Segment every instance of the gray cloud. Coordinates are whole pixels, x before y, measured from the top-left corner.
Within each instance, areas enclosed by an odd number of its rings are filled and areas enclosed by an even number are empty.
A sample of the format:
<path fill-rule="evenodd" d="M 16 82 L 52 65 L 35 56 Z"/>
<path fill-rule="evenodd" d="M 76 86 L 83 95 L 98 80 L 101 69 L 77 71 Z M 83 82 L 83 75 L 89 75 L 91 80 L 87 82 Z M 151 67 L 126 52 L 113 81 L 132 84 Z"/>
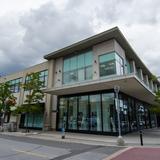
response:
<path fill-rule="evenodd" d="M 37 9 L 26 12 L 22 15 L 8 15 L 5 17 L 0 17 L 0 58 L 0 72 L 9 73 L 19 70 L 43 61 L 43 56 L 48 53 L 92 35 L 95 33 L 106 30 L 114 26 L 119 26 L 122 31 L 140 57 L 153 72 L 160 75 L 159 65 L 160 53 L 159 55 L 160 46 L 158 45 L 160 41 L 160 20 L 160 2 L 157 0 L 153 1 L 149 0 L 144 1 L 134 0 L 99 0 L 97 3 L 97 0 L 80 1 L 76 0 L 69 0 L 61 9 L 57 8 L 52 1 L 41 6 Z"/>
<path fill-rule="evenodd" d="M 151 24 L 158 23 L 159 18 L 160 14 L 159 12 L 160 8 L 160 2 L 157 0 L 154 1 L 154 2 L 151 0 L 142 1 L 136 0 L 129 0 L 131 1 L 123 0 L 110 0 L 106 1 L 102 1 L 102 4 L 97 5 L 97 17 L 103 21 L 108 21 L 106 22 L 112 23 L 116 22 L 117 23 L 121 23 L 129 25 L 140 24 Z"/>
<path fill-rule="evenodd" d="M 1 55 L 3 62 L 5 58 L 5 63 L 1 63 L 1 70 L 8 73 L 22 69 L 28 66 L 33 65 L 38 62 L 43 60 L 43 55 L 53 51 L 70 44 L 87 37 L 93 33 L 93 29 L 90 23 L 89 16 L 84 16 L 80 13 L 75 11 L 74 13 L 66 7 L 62 10 L 58 10 L 52 3 L 47 3 L 36 10 L 32 10 L 28 13 L 20 17 L 18 26 L 19 25 L 23 31 L 21 36 L 18 39 L 17 35 L 18 29 L 14 28 L 16 30 L 10 30 L 11 26 L 8 27 L 5 31 L 1 33 L 2 37 L 1 40 L 2 42 L 0 47 L 1 49 L 0 55 Z M 9 38 L 4 41 L 6 37 L 2 35 L 5 32 Z M 11 35 L 7 32 L 10 31 L 16 34 Z M 9 24 L 7 23 L 4 25 L 6 26 Z M 7 45 L 10 44 L 10 46 Z"/>

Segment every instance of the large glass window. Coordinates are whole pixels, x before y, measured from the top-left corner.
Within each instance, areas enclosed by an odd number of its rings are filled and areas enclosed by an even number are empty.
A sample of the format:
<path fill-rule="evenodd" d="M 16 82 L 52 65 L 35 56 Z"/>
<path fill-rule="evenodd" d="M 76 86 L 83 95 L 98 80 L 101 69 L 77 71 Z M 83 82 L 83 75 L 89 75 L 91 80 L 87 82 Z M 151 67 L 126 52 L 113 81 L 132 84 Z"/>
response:
<path fill-rule="evenodd" d="M 106 94 L 102 94 L 102 103 L 103 119 L 103 131 L 106 132 L 116 132 L 116 113 L 114 105 L 114 93 L 104 93 Z"/>
<path fill-rule="evenodd" d="M 78 118 L 78 129 L 81 130 L 89 130 L 89 109 L 88 100 L 88 96 L 80 96 L 79 99 L 79 103 Z"/>
<path fill-rule="evenodd" d="M 39 77 L 40 81 L 44 82 L 43 83 L 43 87 L 46 87 L 47 86 L 48 78 L 48 70 L 43 70 L 45 71 L 41 71 Z"/>
<path fill-rule="evenodd" d="M 93 56 L 91 51 L 89 51 L 84 53 L 83 53 L 67 58 L 64 59 L 63 70 L 63 82 L 64 84 L 76 82 L 81 81 L 92 79 L 92 66 Z"/>
<path fill-rule="evenodd" d="M 100 98 L 100 94 L 96 94 L 98 95 L 91 95 L 90 98 L 90 130 L 93 131 L 102 131 L 102 127 L 101 116 L 101 105 Z"/>
<path fill-rule="evenodd" d="M 26 116 L 25 115 L 25 120 L 24 127 L 38 128 L 42 128 L 43 126 L 43 113 L 31 113 L 27 115 L 29 116 L 28 117 Z M 28 124 L 27 126 L 27 122 L 28 120 Z"/>
<path fill-rule="evenodd" d="M 9 81 L 10 87 L 11 92 L 14 93 L 18 93 L 20 90 L 20 85 L 22 82 L 22 78 L 17 78 L 19 79 L 16 79 Z"/>
<path fill-rule="evenodd" d="M 68 129 L 74 129 L 72 130 L 77 129 L 77 97 L 71 97 L 70 99 L 69 97 L 69 101 L 68 114 Z"/>
<path fill-rule="evenodd" d="M 46 87 L 47 86 L 48 78 L 48 70 L 42 70 L 44 71 L 40 71 L 39 74 L 39 79 L 43 84 L 42 83 L 43 87 Z M 26 83 L 30 82 L 31 78 L 32 77 L 28 75 L 27 77 L 26 75 L 25 83 Z"/>
<path fill-rule="evenodd" d="M 127 71 L 128 74 L 133 72 L 133 68 L 130 61 L 127 59 L 126 58 Z"/>
<path fill-rule="evenodd" d="M 104 54 L 100 56 L 99 55 L 100 73 L 100 77 L 112 75 L 116 74 L 119 75 L 123 75 L 124 73 L 124 67 L 123 60 L 117 53 L 113 52 L 111 53 Z"/>
<path fill-rule="evenodd" d="M 115 96 L 113 92 L 108 93 L 104 92 L 102 93 L 92 93 L 85 95 L 77 95 L 68 97 L 68 96 L 60 98 L 59 100 L 58 113 L 58 129 L 60 129 L 64 127 L 68 130 L 72 130 L 86 132 L 96 132 L 109 133 L 109 132 L 114 134 L 117 133 L 118 129 L 118 124 L 117 113 L 115 105 Z M 144 112 L 142 115 L 141 119 L 144 124 L 146 127 L 150 127 L 150 125 L 155 126 L 155 119 L 154 115 L 150 115 L 147 108 L 147 104 L 143 103 L 140 101 L 128 96 L 122 93 L 119 94 L 119 99 L 118 103 L 120 108 L 120 115 L 121 129 L 122 133 L 128 133 L 126 132 L 137 130 L 138 128 L 139 123 L 138 122 L 140 119 L 138 112 L 139 107 L 143 107 L 144 108 Z M 33 122 L 33 118 L 31 115 L 29 122 Z M 40 122 L 40 120 L 38 121 L 37 119 L 37 123 L 35 120 L 35 125 Z"/>
<path fill-rule="evenodd" d="M 61 98 L 59 102 L 59 112 L 57 113 L 59 113 L 58 117 L 59 115 L 59 119 L 58 128 L 60 129 L 64 127 L 65 128 L 66 128 L 67 120 L 67 108 L 68 102 L 66 98 Z"/>

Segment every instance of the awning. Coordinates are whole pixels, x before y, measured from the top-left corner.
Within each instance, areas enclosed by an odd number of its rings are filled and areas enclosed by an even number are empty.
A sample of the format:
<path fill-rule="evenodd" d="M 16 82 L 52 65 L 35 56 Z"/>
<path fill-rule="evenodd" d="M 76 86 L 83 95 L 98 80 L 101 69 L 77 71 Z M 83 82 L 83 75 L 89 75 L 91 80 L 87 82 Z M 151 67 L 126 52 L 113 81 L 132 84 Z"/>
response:
<path fill-rule="evenodd" d="M 82 83 L 77 83 L 70 85 L 63 85 L 62 87 L 52 88 L 45 89 L 44 92 L 49 94 L 56 95 L 67 95 L 80 93 L 96 91 L 103 90 L 113 89 L 115 85 L 121 86 L 120 87 L 120 91 L 126 94 L 136 98 L 142 101 L 146 102 L 150 104 L 154 104 L 155 94 L 143 83 L 134 75 L 132 73 L 131 75 L 115 76 L 111 78 L 96 80 L 94 80 Z"/>

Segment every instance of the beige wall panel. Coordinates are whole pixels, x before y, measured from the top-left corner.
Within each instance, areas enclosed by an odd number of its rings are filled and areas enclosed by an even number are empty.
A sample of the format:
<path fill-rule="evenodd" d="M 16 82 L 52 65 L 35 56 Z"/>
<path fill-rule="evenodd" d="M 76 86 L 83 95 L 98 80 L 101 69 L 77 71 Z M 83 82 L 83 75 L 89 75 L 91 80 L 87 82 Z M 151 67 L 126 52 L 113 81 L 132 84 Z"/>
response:
<path fill-rule="evenodd" d="M 54 61 L 56 61 L 55 64 L 55 72 L 54 75 L 55 73 L 54 78 L 54 87 L 58 87 L 62 86 L 62 79 L 63 65 L 63 58 L 59 58 Z"/>

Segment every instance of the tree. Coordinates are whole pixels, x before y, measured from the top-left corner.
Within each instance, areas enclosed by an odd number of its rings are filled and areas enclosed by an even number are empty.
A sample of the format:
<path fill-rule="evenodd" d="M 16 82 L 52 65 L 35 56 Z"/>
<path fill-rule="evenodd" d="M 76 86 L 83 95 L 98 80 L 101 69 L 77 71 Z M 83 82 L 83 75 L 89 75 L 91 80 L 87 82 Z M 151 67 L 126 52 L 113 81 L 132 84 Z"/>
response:
<path fill-rule="evenodd" d="M 6 115 L 6 113 L 9 113 L 9 115 L 11 111 L 10 108 L 11 106 L 15 106 L 16 104 L 16 96 L 15 98 L 10 89 L 10 85 L 9 82 L 3 82 L 5 83 L 1 83 L 0 86 L 0 107 L 1 123 L 3 127 L 3 125 L 4 119 Z"/>
<path fill-rule="evenodd" d="M 159 92 L 156 92 L 155 102 L 156 104 L 150 107 L 152 108 L 150 109 L 151 111 L 152 112 L 157 114 L 160 115 L 160 90 L 157 91 Z"/>
<path fill-rule="evenodd" d="M 42 112 L 43 109 L 42 108 L 40 104 L 41 101 L 43 100 L 44 94 L 41 89 L 43 87 L 43 83 L 39 78 L 39 73 L 30 73 L 32 74 L 27 74 L 27 78 L 28 78 L 27 82 L 23 83 L 21 87 L 27 92 L 24 103 L 22 106 L 17 107 L 17 109 L 13 112 L 16 113 L 25 113 L 26 117 L 26 132 L 29 132 L 28 127 L 28 117 L 30 113 L 33 113 Z"/>
<path fill-rule="evenodd" d="M 157 113 L 155 114 L 160 115 L 160 90 L 156 91 L 158 92 L 155 92 L 156 95 L 155 100 L 155 104 L 150 107 L 150 111 L 153 113 Z M 154 75 L 152 75 L 152 80 L 153 82 L 157 82 L 158 81 L 158 77 L 157 77 Z"/>

